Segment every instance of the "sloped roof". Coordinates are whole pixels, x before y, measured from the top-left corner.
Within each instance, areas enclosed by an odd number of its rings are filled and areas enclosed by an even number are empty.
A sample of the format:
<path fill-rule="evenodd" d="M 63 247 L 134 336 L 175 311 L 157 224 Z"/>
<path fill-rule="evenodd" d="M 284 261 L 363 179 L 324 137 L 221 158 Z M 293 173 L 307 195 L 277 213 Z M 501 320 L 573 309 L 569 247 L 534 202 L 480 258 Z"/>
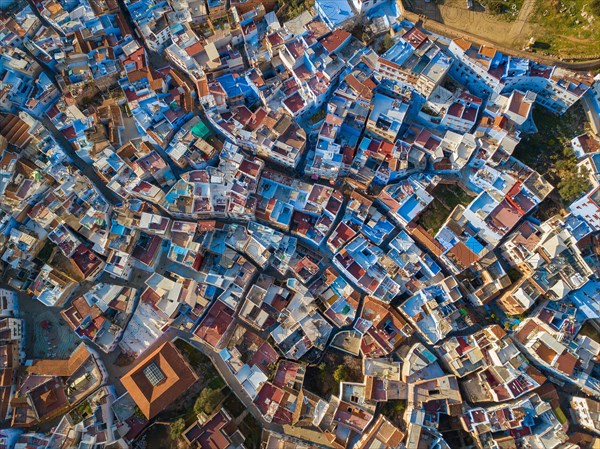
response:
<path fill-rule="evenodd" d="M 81 343 L 71 355 L 69 359 L 63 360 L 48 359 L 46 360 L 36 360 L 31 366 L 27 367 L 27 374 L 50 376 L 65 377 L 70 377 L 88 360 L 91 355 L 86 345 Z"/>
<path fill-rule="evenodd" d="M 145 416 L 150 419 L 166 408 L 193 385 L 198 379 L 197 375 L 188 364 L 172 342 L 166 342 L 151 352 L 145 357 L 120 380 Z M 145 373 L 146 368 L 154 364 L 165 377 L 162 381 L 154 385 Z"/>

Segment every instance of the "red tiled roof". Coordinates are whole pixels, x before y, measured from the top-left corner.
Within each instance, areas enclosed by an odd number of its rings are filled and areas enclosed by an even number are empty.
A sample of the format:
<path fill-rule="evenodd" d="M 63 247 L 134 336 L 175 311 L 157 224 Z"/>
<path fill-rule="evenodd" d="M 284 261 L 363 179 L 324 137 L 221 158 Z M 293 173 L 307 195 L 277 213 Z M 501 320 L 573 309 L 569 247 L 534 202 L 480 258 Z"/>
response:
<path fill-rule="evenodd" d="M 204 47 L 202 43 L 198 42 L 184 49 L 189 56 L 193 56 L 200 53 L 204 51 Z"/>
<path fill-rule="evenodd" d="M 166 342 L 147 355 L 133 368 L 120 379 L 122 383 L 146 417 L 150 419 L 166 408 L 193 385 L 197 381 L 198 377 L 172 342 Z M 162 373 L 164 379 L 156 384 L 152 383 L 145 370 L 152 365 Z"/>
<path fill-rule="evenodd" d="M 210 345 L 216 348 L 227 330 L 233 321 L 233 311 L 227 305 L 220 301 L 216 301 L 198 327 L 194 332 L 195 335 Z"/>
<path fill-rule="evenodd" d="M 339 49 L 341 45 L 349 39 L 351 35 L 350 33 L 341 29 L 337 29 L 330 34 L 322 39 L 321 38 L 321 43 L 326 50 L 330 53 L 334 52 Z"/>

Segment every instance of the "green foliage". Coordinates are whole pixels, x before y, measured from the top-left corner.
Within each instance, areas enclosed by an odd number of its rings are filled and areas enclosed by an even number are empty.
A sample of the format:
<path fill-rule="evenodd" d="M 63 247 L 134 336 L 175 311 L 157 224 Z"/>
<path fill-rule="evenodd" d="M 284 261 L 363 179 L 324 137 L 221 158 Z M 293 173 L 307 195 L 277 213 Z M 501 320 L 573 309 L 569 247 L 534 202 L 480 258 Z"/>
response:
<path fill-rule="evenodd" d="M 221 377 L 217 375 L 208 383 L 208 387 L 214 390 L 219 390 L 225 386 L 225 382 Z"/>
<path fill-rule="evenodd" d="M 135 408 L 134 415 L 139 418 L 144 419 L 146 419 L 145 415 L 143 413 L 140 408 L 136 405 Z"/>
<path fill-rule="evenodd" d="M 474 198 L 465 192 L 460 186 L 451 184 L 440 184 L 431 192 L 434 199 L 423 212 L 419 218 L 419 223 L 432 234 L 437 233 L 455 207 L 459 205 L 467 206 Z"/>
<path fill-rule="evenodd" d="M 348 374 L 345 365 L 338 365 L 333 374 L 333 379 L 337 382 L 342 382 L 346 380 Z"/>
<path fill-rule="evenodd" d="M 194 412 L 197 414 L 204 413 L 209 416 L 216 408 L 222 400 L 223 396 L 220 390 L 217 390 L 209 388 L 204 388 L 206 389 L 202 390 L 196 401 L 194 405 Z"/>
<path fill-rule="evenodd" d="M 556 188 L 564 206 L 578 197 L 590 188 L 587 170 L 577 167 L 577 160 L 570 145 L 571 138 L 585 132 L 585 121 L 580 118 L 585 115 L 580 105 L 575 105 L 561 116 L 557 116 L 540 107 L 536 107 L 532 115 L 539 132 L 528 136 L 520 142 L 514 153 L 515 157 L 535 169 L 541 174 Z"/>
<path fill-rule="evenodd" d="M 184 340 L 182 339 L 176 339 L 175 342 L 175 346 L 185 355 L 191 366 L 200 372 L 206 373 L 205 369 L 206 369 L 210 364 L 212 368 L 212 363 L 210 359 L 205 355 L 197 349 Z M 211 373 L 212 376 L 212 370 Z"/>
<path fill-rule="evenodd" d="M 235 394 L 229 393 L 230 394 L 225 394 L 226 398 L 223 404 L 223 408 L 225 409 L 235 418 L 239 417 L 246 409 L 245 405 L 239 400 Z"/>
<path fill-rule="evenodd" d="M 510 20 L 514 19 L 523 5 L 523 0 L 478 0 L 478 2 L 486 8 L 488 13 L 495 15 L 505 14 L 504 19 L 506 20 Z"/>
<path fill-rule="evenodd" d="M 398 426 L 403 427 L 403 417 L 406 407 L 406 401 L 402 400 L 390 400 L 385 402 L 382 409 L 382 414 L 386 417 L 393 423 Z"/>
<path fill-rule="evenodd" d="M 600 52 L 600 27 L 596 21 L 589 20 L 600 17 L 600 0 L 536 0 L 534 13 L 530 17 L 530 21 L 535 24 L 535 36 L 538 42 L 543 42 L 547 44 L 547 51 L 551 54 L 565 56 L 581 56 L 587 58 L 591 58 Z"/>
<path fill-rule="evenodd" d="M 261 447 L 262 425 L 251 415 L 253 414 L 248 413 L 240 425 L 239 429 L 246 438 L 244 445 L 247 449 L 260 449 Z"/>
<path fill-rule="evenodd" d="M 314 4 L 314 0 L 288 0 L 284 2 L 285 9 L 284 16 L 284 20 L 290 20 L 298 16 L 304 12 L 312 8 Z"/>
<path fill-rule="evenodd" d="M 37 257 L 41 262 L 46 263 L 47 263 L 51 256 L 53 252 L 56 245 L 48 239 L 45 244 L 43 248 L 38 253 Z"/>
<path fill-rule="evenodd" d="M 326 117 L 326 112 L 325 108 L 319 108 L 309 119 L 310 124 L 315 124 L 322 120 Z"/>
<path fill-rule="evenodd" d="M 170 424 L 169 433 L 170 436 L 172 440 L 177 440 L 182 434 L 185 429 L 186 425 L 184 418 L 180 418 Z"/>
<path fill-rule="evenodd" d="M 383 54 L 384 53 L 388 50 L 394 45 L 394 41 L 390 34 L 388 32 L 383 38 L 380 43 L 379 46 L 379 54 Z"/>
<path fill-rule="evenodd" d="M 484 5 L 491 14 L 495 14 L 495 15 L 503 13 L 504 9 L 504 7 L 502 3 L 497 1 L 487 1 L 483 3 L 485 4 Z"/>
<path fill-rule="evenodd" d="M 573 154 L 568 148 L 563 151 L 563 158 L 557 160 L 554 166 L 555 174 L 559 180 L 557 187 L 561 198 L 567 203 L 572 202 L 590 189 L 591 185 L 589 178 L 589 171 L 585 168 L 577 167 L 577 160 Z"/>

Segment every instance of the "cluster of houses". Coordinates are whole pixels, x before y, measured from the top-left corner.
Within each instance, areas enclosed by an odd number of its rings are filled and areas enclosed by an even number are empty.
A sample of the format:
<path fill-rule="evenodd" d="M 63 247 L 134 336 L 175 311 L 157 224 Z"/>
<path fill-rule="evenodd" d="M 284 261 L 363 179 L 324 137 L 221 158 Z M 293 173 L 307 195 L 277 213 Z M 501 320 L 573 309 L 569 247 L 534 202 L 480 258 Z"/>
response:
<path fill-rule="evenodd" d="M 263 425 L 262 448 L 382 449 L 463 447 L 467 438 L 480 448 L 570 449 L 598 442 L 600 383 L 600 339 L 595 324 L 600 316 L 600 140 L 600 78 L 507 55 L 491 47 L 431 34 L 402 18 L 396 2 L 371 0 L 316 0 L 313 7 L 286 21 L 273 1 L 239 0 L 41 0 L 0 16 L 0 273 L 5 290 L 0 290 L 0 427 L 0 448 L 130 447 L 147 426 L 202 382 L 204 376 L 179 342 L 207 355 L 232 392 Z M 512 154 L 524 135 L 537 132 L 533 109 L 559 115 L 581 103 L 590 118 L 590 131 L 570 141 L 579 166 L 587 168 L 592 188 L 561 213 L 541 221 L 531 216 L 549 200 L 554 186 Z M 24 292 L 59 316 L 78 343 L 67 358 L 31 357 L 25 326 L 32 318 L 20 312 L 16 291 Z M 191 447 L 219 449 L 257 448 L 232 409 L 221 403 L 212 413 L 194 416 L 180 436 Z M 360 375 L 341 380 L 331 394 L 316 394 L 313 371 L 333 353 L 360 360 Z M 357 23 L 378 44 L 386 32 L 392 43 L 387 49 L 357 39 Z M 554 385 L 579 391 L 565 402 Z M 424 217 L 442 213 L 434 227 Z M 46 435 L 33 430 L 54 423 Z"/>

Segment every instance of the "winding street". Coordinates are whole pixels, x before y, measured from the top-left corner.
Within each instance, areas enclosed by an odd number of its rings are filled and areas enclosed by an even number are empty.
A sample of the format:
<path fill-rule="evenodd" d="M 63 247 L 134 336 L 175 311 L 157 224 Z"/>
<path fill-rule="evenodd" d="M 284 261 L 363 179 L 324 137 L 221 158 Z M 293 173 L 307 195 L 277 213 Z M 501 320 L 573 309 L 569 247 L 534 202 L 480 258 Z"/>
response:
<path fill-rule="evenodd" d="M 210 359 L 230 390 L 241 402 L 249 413 L 267 430 L 301 438 L 322 446 L 331 446 L 321 432 L 281 425 L 265 420 L 262 414 L 218 352 L 196 337 L 190 332 L 171 327 L 147 349 L 147 353 L 167 340 L 181 339 L 187 342 Z M 46 116 L 38 119 L 60 145 L 72 162 L 90 181 L 108 202 L 113 205 L 118 205 L 124 200 L 107 187 L 91 165 L 77 155 L 72 145 Z M 334 255 L 325 242 L 343 218 L 347 204 L 345 197 L 339 213 L 329 229 L 323 243 L 318 246 L 298 235 L 292 235 L 322 258 L 320 269 L 316 277 L 320 277 L 326 268 L 333 265 L 332 260 Z M 125 391 L 119 379 L 133 366 L 119 366 L 115 363 L 120 352 L 116 351 L 107 354 L 96 347 L 109 375 L 107 383 L 115 386 L 117 393 L 122 395 Z M 361 314 L 367 292 L 353 281 L 344 273 L 334 268 L 360 295 L 355 317 L 352 323 L 341 327 L 334 327 L 325 346 L 326 349 L 338 333 L 352 329 Z M 160 260 L 156 272 L 163 274 L 170 271 L 192 279 L 199 280 L 199 272 L 166 259 L 167 249 L 163 246 Z M 140 290 L 144 288 L 144 281 L 150 273 L 135 269 L 130 281 L 125 282 L 103 276 L 103 281 L 136 288 Z M 156 148 L 160 155 L 168 163 L 176 177 L 180 177 L 182 170 L 173 163 L 163 150 Z M 136 30 L 130 16 L 122 0 L 118 0 L 118 4 L 132 30 Z M 379 246 L 386 251 L 390 241 L 400 232 L 400 227 L 395 227 L 394 231 Z M 247 225 L 247 221 L 227 219 L 217 219 L 216 221 L 231 224 Z M 214 298 L 194 325 L 197 325 L 217 299 Z M 197 108 L 194 112 L 202 118 L 205 123 L 209 123 L 203 111 Z M 160 55 L 152 54 L 146 47 L 150 57 L 165 59 Z M 232 328 L 242 323 L 236 316 Z M 137 294 L 132 314 L 134 313 L 139 299 Z M 422 341 L 429 349 L 434 350 L 427 342 Z M 317 364 L 326 352 L 322 351 Z M 292 236 L 290 232 L 282 232 L 286 235 Z M 143 40 L 137 39 L 140 43 L 144 44 Z M 300 177 L 300 173 L 296 173 L 295 177 Z M 373 198 L 363 192 L 366 197 Z M 253 284 L 251 281 L 246 289 Z M 170 215 L 165 211 L 165 217 Z M 88 344 L 96 346 L 93 342 Z M 267 162 L 267 166 L 273 165 Z"/>
<path fill-rule="evenodd" d="M 53 124 L 47 117 L 40 117 L 38 119 L 46 129 L 50 132 L 61 148 L 67 155 L 75 166 L 86 176 L 95 187 L 110 204 L 116 205 L 123 201 L 119 196 L 107 187 L 97 174 L 92 165 L 86 162 L 77 155 L 71 144 L 64 136 Z"/>

